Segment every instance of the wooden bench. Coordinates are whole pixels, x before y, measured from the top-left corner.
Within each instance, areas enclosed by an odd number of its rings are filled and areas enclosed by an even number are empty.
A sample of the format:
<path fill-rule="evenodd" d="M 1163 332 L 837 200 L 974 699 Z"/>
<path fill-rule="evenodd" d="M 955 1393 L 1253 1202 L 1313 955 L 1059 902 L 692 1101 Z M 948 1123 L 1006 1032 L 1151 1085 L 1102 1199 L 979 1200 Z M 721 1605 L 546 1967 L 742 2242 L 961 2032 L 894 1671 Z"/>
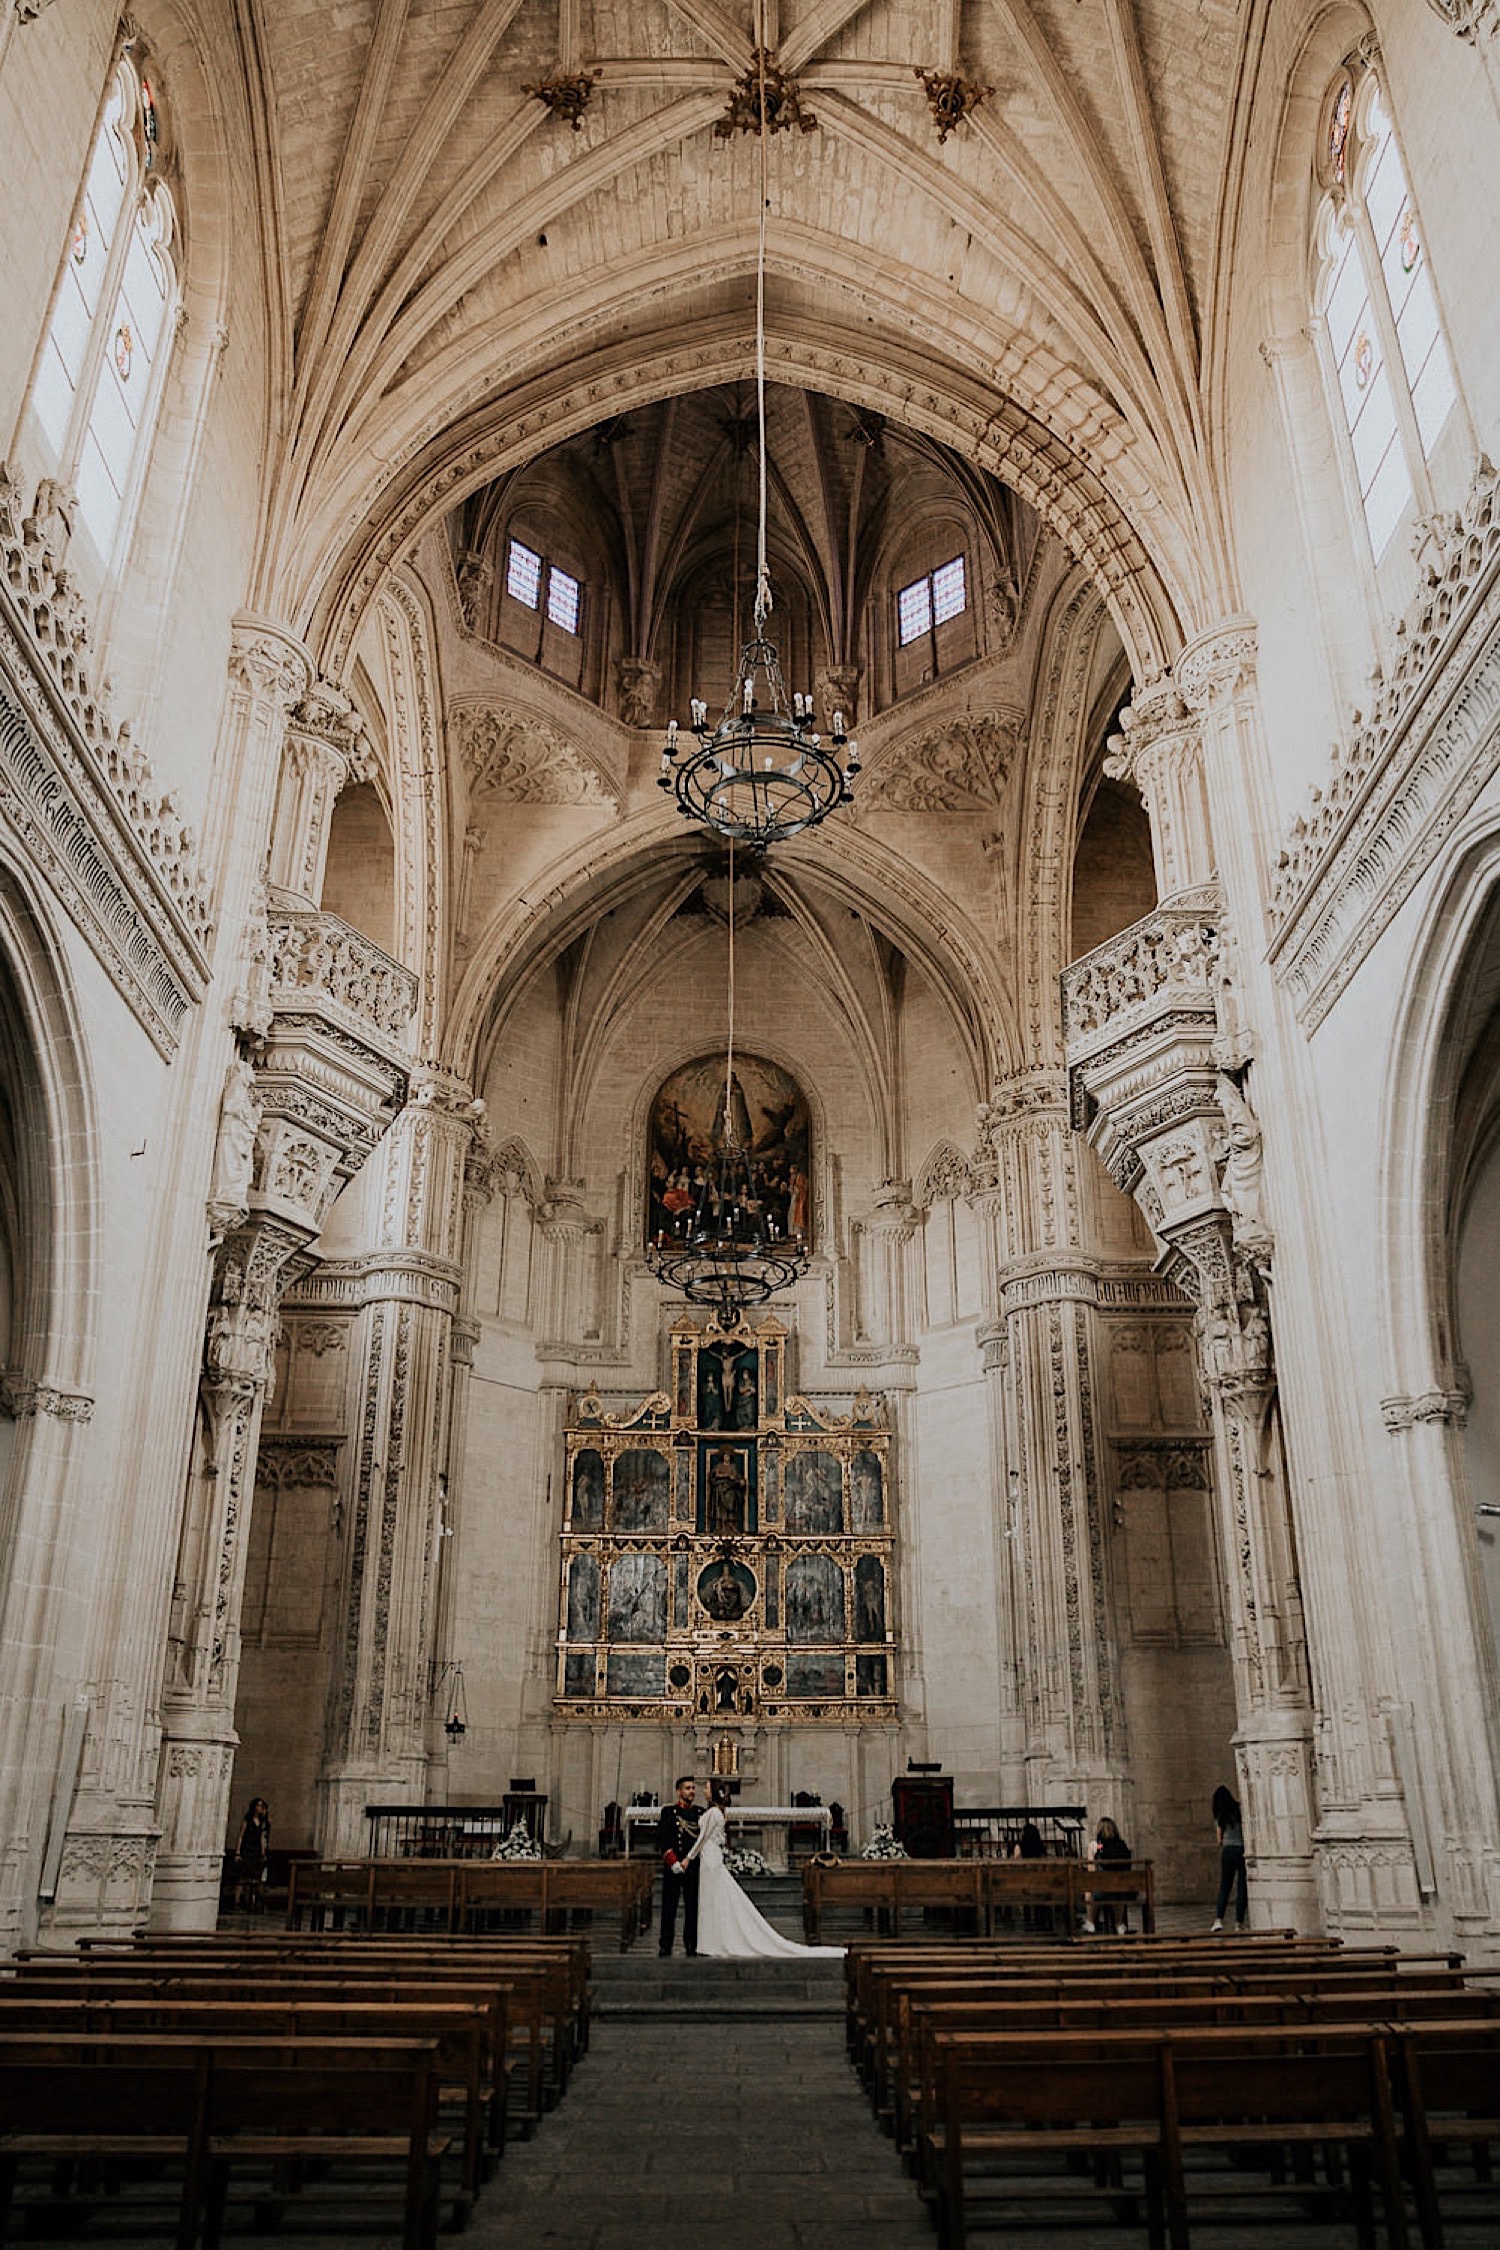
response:
<path fill-rule="evenodd" d="M 963 2250 L 974 2161 L 985 2161 L 987 2188 L 1012 2186 L 1001 2167 L 1051 2158 L 1073 2163 L 1055 2179 L 1054 2190 L 1078 2196 L 1081 2159 L 1109 2197 L 1118 2197 L 1125 2183 L 1115 2167 L 1128 2154 L 1139 2158 L 1151 2240 L 1188 2250 L 1190 2196 L 1203 2182 L 1188 2175 L 1186 2155 L 1214 2150 L 1252 2161 L 1274 2176 L 1287 2149 L 1332 2152 L 1349 2164 L 1355 2214 L 1363 2241 L 1372 2242 L 1370 2186 L 1376 2184 L 1391 2250 L 1401 2250 L 1407 2239 L 1385 2034 L 1381 2026 L 1344 2027 L 1317 2034 L 1240 2027 L 1182 2036 L 1142 2030 L 1009 2036 L 985 2046 L 956 2037 L 942 2059 L 938 2116 L 924 2136 L 923 2170 L 933 2189 L 942 2250 Z M 1301 2165 L 1292 2192 L 1305 2196 L 1309 2182 Z M 1342 2191 L 1342 2175 L 1330 2168 L 1324 2187 Z M 1211 2176 L 1218 2186 L 1237 2177 L 1227 2171 Z"/>
<path fill-rule="evenodd" d="M 434 2250 L 446 2136 L 437 2131 L 438 2067 L 434 2041 L 243 2040 L 236 2037 L 0 2032 L 0 2211 L 10 2214 L 19 2166 L 27 2158 L 94 2155 L 167 2159 L 184 2168 L 176 2234 L 178 2250 L 217 2244 L 231 2173 L 245 2161 L 399 2167 L 403 2176 L 403 2250 Z"/>
<path fill-rule="evenodd" d="M 1085 1891 L 1100 1905 L 1138 1903 L 1147 1935 L 1154 1931 L 1154 1870 L 1150 1861 L 1105 1868 L 1070 1860 L 1008 1861 L 943 1861 L 907 1860 L 806 1865 L 803 1872 L 804 1929 L 809 1944 L 823 1943 L 824 1918 L 830 1911 L 859 1912 L 883 1934 L 898 1943 L 912 1914 L 946 1911 L 971 1921 L 976 1932 L 992 1935 L 996 1909 L 1043 1908 L 1063 1914 L 1070 1927 L 1081 1919 Z"/>
<path fill-rule="evenodd" d="M 82 2032 L 123 2042 L 130 2036 L 161 2034 L 267 2039 L 272 2038 L 433 2040 L 441 2085 L 440 2106 L 456 2106 L 461 2119 L 461 2176 L 463 2201 L 454 2210 L 460 2225 L 487 2178 L 487 2153 L 503 2148 L 506 2058 L 503 2008 L 425 1998 L 388 2002 L 206 1998 L 32 1998 L 0 1986 L 0 2033 Z"/>

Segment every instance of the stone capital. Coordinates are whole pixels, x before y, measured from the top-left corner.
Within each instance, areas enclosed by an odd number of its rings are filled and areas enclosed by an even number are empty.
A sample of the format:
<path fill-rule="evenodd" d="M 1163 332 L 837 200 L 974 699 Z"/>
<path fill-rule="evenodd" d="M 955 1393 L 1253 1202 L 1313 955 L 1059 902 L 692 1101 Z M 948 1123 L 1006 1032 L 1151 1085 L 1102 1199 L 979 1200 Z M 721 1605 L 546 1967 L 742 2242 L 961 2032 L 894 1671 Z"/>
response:
<path fill-rule="evenodd" d="M 1196 637 L 1179 655 L 1174 669 L 1181 694 L 1190 711 L 1201 714 L 1255 684 L 1259 637 L 1254 622 L 1248 616 L 1227 620 Z"/>
<path fill-rule="evenodd" d="M 316 674 L 306 649 L 293 635 L 273 622 L 242 611 L 233 620 L 228 668 L 231 682 L 254 703 L 268 705 L 284 717 L 303 699 Z"/>

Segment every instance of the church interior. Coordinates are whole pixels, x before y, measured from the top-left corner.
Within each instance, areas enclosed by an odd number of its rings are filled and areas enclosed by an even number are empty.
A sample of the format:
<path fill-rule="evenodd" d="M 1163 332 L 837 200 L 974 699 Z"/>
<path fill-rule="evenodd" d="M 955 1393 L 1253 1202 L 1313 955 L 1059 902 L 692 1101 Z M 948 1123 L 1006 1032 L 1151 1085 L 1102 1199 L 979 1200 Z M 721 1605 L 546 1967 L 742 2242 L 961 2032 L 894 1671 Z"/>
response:
<path fill-rule="evenodd" d="M 0 1949 L 213 1927 L 243 1805 L 264 1796 L 281 1851 L 331 1859 L 370 1852 L 370 1809 L 527 1806 L 548 1857 L 593 1858 L 684 1770 L 733 1774 L 742 1804 L 835 1808 L 851 1856 L 891 1817 L 893 1781 L 940 1767 L 958 1808 L 1081 1806 L 1150 1854 L 1159 1898 L 1209 1913 L 1217 1785 L 1242 1800 L 1254 1922 L 1483 1955 L 1500 1940 L 1500 303 L 1500 4 L 1460 0 L 137 0 L 7 0 L 0 24 L 6 318 L 0 340 Z M 723 810 L 736 724 L 791 746 L 788 791 L 825 779 L 833 800 L 763 831 Z M 688 1237 L 753 1221 L 776 1287 L 686 1286 Z"/>

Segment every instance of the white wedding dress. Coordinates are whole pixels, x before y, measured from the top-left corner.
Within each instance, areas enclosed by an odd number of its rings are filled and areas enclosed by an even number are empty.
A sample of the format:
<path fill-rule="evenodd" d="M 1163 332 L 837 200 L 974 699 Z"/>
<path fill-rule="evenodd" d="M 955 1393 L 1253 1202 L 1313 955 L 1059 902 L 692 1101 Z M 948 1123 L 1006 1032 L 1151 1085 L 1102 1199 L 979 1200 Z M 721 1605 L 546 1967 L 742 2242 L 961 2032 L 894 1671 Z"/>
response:
<path fill-rule="evenodd" d="M 726 1824 L 722 1809 L 711 1805 L 700 1822 L 697 1839 L 684 1864 L 700 1863 L 697 1939 L 697 1955 L 719 1958 L 814 1958 L 843 1957 L 844 1947 L 809 1947 L 785 1938 L 770 1925 L 750 1901 L 726 1865 L 724 1851 Z"/>

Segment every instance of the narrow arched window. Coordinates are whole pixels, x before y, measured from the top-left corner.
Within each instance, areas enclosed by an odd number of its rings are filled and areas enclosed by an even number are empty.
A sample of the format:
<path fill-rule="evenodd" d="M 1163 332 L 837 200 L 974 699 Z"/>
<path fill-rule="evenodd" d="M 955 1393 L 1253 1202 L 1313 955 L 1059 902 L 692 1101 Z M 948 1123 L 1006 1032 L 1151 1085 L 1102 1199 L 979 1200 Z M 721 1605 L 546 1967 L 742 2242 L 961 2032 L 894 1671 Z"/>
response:
<path fill-rule="evenodd" d="M 1435 509 L 1427 465 L 1458 396 L 1422 232 L 1383 88 L 1374 69 L 1350 63 L 1336 77 L 1321 114 L 1318 172 L 1325 191 L 1317 212 L 1315 301 L 1328 380 L 1348 444 L 1347 464 L 1377 563 L 1414 503 L 1420 516 Z"/>
<path fill-rule="evenodd" d="M 75 529 L 85 534 L 106 574 L 123 546 L 149 447 L 180 293 L 178 213 L 159 166 L 162 125 L 160 95 L 149 67 L 127 51 L 115 66 L 91 152 L 29 401 L 56 478 L 76 494 Z"/>

